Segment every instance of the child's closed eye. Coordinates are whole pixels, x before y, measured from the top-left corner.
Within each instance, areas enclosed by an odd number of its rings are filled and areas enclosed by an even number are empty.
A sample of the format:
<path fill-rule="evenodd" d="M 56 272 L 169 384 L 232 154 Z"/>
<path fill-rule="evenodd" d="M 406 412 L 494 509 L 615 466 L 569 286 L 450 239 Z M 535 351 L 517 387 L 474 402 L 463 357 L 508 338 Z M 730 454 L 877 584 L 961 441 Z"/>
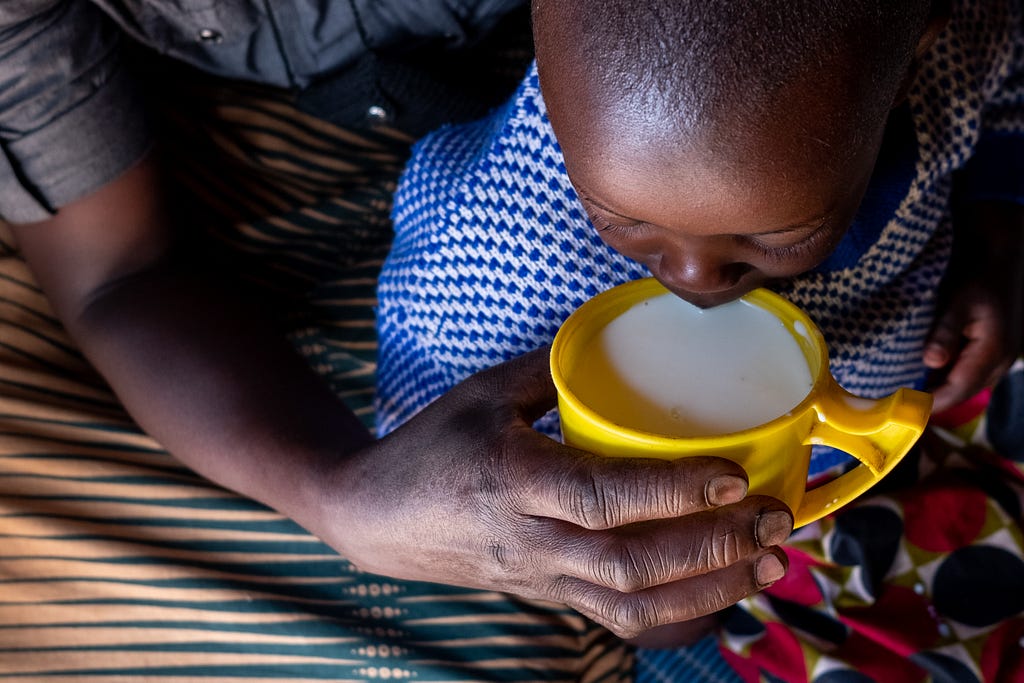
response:
<path fill-rule="evenodd" d="M 637 237 L 646 233 L 651 227 L 649 224 L 641 222 L 613 222 L 601 216 L 591 216 L 592 223 L 596 230 L 606 236 L 612 235 L 619 236 Z"/>
<path fill-rule="evenodd" d="M 774 244 L 763 236 L 750 235 L 744 237 L 745 242 L 756 250 L 759 255 L 766 260 L 776 262 L 788 261 L 804 257 L 814 251 L 830 233 L 822 224 L 803 239 L 787 244 Z"/>

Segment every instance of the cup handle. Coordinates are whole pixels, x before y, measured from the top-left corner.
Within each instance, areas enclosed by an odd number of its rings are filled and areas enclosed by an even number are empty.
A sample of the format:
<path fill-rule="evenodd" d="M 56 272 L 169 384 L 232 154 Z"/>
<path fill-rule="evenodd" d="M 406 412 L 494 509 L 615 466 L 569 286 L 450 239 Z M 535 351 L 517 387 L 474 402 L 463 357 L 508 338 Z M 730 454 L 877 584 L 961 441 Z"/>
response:
<path fill-rule="evenodd" d="M 850 502 L 884 477 L 898 464 L 922 434 L 930 416 L 933 397 L 924 392 L 903 388 L 883 399 L 864 399 L 848 392 L 831 379 L 815 407 L 818 419 L 804 444 L 825 445 L 845 451 L 859 460 L 860 465 L 828 482 L 807 492 L 794 516 L 794 526 L 799 527 L 814 521 Z"/>

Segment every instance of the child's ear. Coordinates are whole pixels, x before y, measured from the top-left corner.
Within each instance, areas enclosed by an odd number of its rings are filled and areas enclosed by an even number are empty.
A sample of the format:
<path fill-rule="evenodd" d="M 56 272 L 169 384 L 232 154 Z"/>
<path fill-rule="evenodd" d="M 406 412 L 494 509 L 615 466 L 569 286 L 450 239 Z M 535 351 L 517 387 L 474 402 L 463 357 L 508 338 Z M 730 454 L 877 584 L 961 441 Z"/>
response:
<path fill-rule="evenodd" d="M 934 0 L 928 20 L 915 48 L 913 57 L 908 67 L 893 103 L 893 107 L 900 105 L 906 98 L 909 90 L 915 78 L 922 59 L 935 42 L 950 20 L 951 6 L 950 0 Z"/>

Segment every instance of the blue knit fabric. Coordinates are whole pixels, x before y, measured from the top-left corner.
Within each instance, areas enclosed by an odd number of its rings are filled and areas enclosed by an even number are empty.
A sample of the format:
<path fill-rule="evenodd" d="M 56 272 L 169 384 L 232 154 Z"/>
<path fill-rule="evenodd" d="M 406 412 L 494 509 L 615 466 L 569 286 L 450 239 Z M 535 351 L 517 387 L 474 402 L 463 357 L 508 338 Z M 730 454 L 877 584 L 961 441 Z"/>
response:
<path fill-rule="evenodd" d="M 870 182 L 852 224 L 831 255 L 814 270 L 819 273 L 828 273 L 855 267 L 857 262 L 877 242 L 892 216 L 904 199 L 914 179 L 917 157 L 917 146 L 909 106 L 901 106 L 892 112 L 887 123 L 883 144 Z"/>
<path fill-rule="evenodd" d="M 742 683 L 742 680 L 718 652 L 717 638 L 709 636 L 686 648 L 642 651 L 642 655 L 637 657 L 636 674 L 635 683 Z"/>

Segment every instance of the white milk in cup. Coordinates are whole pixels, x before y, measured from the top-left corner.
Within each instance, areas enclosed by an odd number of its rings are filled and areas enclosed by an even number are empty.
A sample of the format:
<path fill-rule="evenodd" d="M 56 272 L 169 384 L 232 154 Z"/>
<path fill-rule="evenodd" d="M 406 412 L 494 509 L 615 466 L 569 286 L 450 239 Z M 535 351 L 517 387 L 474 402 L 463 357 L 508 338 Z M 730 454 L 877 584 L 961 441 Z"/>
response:
<path fill-rule="evenodd" d="M 668 436 L 691 437 L 730 433 L 763 424 L 793 409 L 809 394 L 814 382 L 801 347 L 779 318 L 762 308 L 742 299 L 704 310 L 668 293 L 639 302 L 606 325 L 599 333 L 590 352 L 580 360 L 573 387 L 579 399 L 599 413 L 626 427 Z"/>

